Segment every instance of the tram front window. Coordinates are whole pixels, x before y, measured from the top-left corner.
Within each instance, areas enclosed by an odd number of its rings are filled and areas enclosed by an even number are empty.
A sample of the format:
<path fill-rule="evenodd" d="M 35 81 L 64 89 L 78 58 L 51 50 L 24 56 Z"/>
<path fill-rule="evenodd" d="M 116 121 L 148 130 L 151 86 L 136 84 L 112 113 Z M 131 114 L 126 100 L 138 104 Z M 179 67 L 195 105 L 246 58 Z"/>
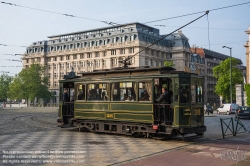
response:
<path fill-rule="evenodd" d="M 189 91 L 190 92 L 189 88 L 190 88 L 189 84 L 180 84 L 179 91 L 180 104 L 181 103 L 188 103 L 189 101 L 190 95 Z"/>

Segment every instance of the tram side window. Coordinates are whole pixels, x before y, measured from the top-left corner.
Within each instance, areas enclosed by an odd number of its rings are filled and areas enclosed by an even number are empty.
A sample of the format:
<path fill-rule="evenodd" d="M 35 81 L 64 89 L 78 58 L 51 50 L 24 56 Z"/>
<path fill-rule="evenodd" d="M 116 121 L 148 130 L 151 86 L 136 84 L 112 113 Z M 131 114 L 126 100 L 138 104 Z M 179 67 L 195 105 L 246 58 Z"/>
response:
<path fill-rule="evenodd" d="M 139 101 L 152 101 L 152 86 L 151 88 L 152 83 L 150 82 L 139 82 Z"/>
<path fill-rule="evenodd" d="M 197 103 L 203 102 L 202 97 L 202 92 L 203 94 L 202 87 L 203 86 L 197 86 Z"/>
<path fill-rule="evenodd" d="M 114 101 L 136 101 L 137 84 L 138 83 L 132 82 L 115 82 L 117 83 L 113 83 L 111 89 L 111 100 Z"/>
<path fill-rule="evenodd" d="M 192 102 L 196 102 L 196 85 L 192 85 L 191 88 Z"/>
<path fill-rule="evenodd" d="M 85 100 L 85 85 L 80 84 L 78 85 L 77 86 L 77 90 L 76 95 L 77 93 L 76 100 Z"/>
<path fill-rule="evenodd" d="M 70 102 L 74 102 L 75 100 L 75 95 L 74 88 L 70 88 Z"/>
<path fill-rule="evenodd" d="M 87 99 L 88 101 L 95 100 L 104 101 L 108 101 L 109 99 L 109 84 L 103 83 L 97 83 L 93 84 L 88 84 L 87 87 L 88 87 L 87 92 L 88 90 Z"/>
<path fill-rule="evenodd" d="M 180 84 L 179 91 L 180 103 L 188 103 L 190 100 L 190 92 L 189 94 L 190 90 L 190 85 L 188 84 Z"/>

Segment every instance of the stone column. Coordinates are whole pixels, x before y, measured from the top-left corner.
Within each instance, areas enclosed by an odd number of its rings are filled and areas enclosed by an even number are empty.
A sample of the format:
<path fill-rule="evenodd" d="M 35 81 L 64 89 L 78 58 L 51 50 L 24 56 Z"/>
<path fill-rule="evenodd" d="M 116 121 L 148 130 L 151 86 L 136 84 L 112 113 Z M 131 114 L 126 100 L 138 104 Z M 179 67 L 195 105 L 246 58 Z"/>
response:
<path fill-rule="evenodd" d="M 243 99 L 243 89 L 241 84 L 236 84 L 235 88 L 236 86 L 236 104 L 240 105 L 238 106 L 243 106 L 243 101 L 242 103 Z"/>

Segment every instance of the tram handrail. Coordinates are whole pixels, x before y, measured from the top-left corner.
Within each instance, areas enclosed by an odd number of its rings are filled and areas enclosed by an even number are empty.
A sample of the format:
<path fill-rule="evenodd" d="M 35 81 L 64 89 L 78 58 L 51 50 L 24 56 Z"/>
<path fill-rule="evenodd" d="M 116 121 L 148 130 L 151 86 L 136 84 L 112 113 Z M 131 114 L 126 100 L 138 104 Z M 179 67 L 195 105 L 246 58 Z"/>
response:
<path fill-rule="evenodd" d="M 154 105 L 154 121 L 157 123 L 166 123 L 164 124 L 172 123 L 173 121 L 173 112 L 171 106 L 171 104 L 157 103 L 152 104 Z"/>

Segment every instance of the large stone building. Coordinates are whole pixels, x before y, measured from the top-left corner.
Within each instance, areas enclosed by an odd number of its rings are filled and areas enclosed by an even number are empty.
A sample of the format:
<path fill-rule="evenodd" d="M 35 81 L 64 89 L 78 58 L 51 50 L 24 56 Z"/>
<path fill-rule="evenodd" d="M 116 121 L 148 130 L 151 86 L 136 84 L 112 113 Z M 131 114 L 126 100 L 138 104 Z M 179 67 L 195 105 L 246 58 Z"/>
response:
<path fill-rule="evenodd" d="M 63 78 L 63 76 L 69 73 L 73 68 L 76 73 L 120 67 L 123 65 L 117 61 L 123 60 L 127 57 L 131 57 L 131 67 L 148 66 L 163 66 L 165 61 L 172 61 L 176 70 L 196 73 L 205 77 L 205 87 L 204 91 L 205 99 L 204 104 L 219 105 L 220 100 L 219 96 L 214 93 L 216 81 L 212 73 L 212 68 L 220 63 L 223 60 L 230 57 L 207 49 L 193 47 L 191 49 L 187 37 L 180 31 L 164 38 L 164 35 L 160 35 L 160 30 L 137 22 L 136 23 L 132 23 L 109 27 L 95 29 L 59 35 L 49 36 L 49 40 L 39 41 L 35 42 L 28 47 L 23 57 L 23 67 L 26 68 L 35 62 L 48 67 L 45 75 L 49 76 L 49 88 L 54 94 L 54 99 L 48 102 L 55 103 L 59 103 L 59 86 L 58 81 Z M 247 66 L 249 63 L 249 40 L 245 46 L 247 49 Z M 240 61 L 239 67 L 244 70 L 241 60 Z M 247 72 L 248 74 L 247 79 L 249 82 L 249 66 Z M 250 28 L 246 32 L 250 35 Z M 156 42 L 157 43 L 147 48 L 147 47 Z M 157 42 L 161 37 L 163 39 Z"/>
<path fill-rule="evenodd" d="M 121 25 L 83 31 L 59 35 L 49 36 L 49 40 L 35 42 L 27 48 L 26 52 L 23 57 L 23 67 L 27 68 L 34 62 L 47 66 L 46 76 L 49 76 L 49 88 L 54 94 L 54 99 L 49 102 L 55 103 L 59 103 L 59 86 L 58 81 L 63 78 L 63 76 L 69 73 L 73 68 L 76 73 L 119 67 L 122 65 L 118 61 L 125 59 L 127 57 L 131 57 L 131 67 L 146 66 L 163 66 L 165 61 L 172 61 L 176 69 L 180 71 L 189 70 L 190 62 L 192 60 L 188 38 L 180 31 L 169 36 L 160 35 L 160 30 L 140 23 L 130 23 Z M 146 47 L 147 47 L 155 42 L 157 43 L 148 48 Z M 147 48 L 144 51 L 140 52 L 144 48 Z M 157 42 L 161 37 L 163 39 Z"/>

